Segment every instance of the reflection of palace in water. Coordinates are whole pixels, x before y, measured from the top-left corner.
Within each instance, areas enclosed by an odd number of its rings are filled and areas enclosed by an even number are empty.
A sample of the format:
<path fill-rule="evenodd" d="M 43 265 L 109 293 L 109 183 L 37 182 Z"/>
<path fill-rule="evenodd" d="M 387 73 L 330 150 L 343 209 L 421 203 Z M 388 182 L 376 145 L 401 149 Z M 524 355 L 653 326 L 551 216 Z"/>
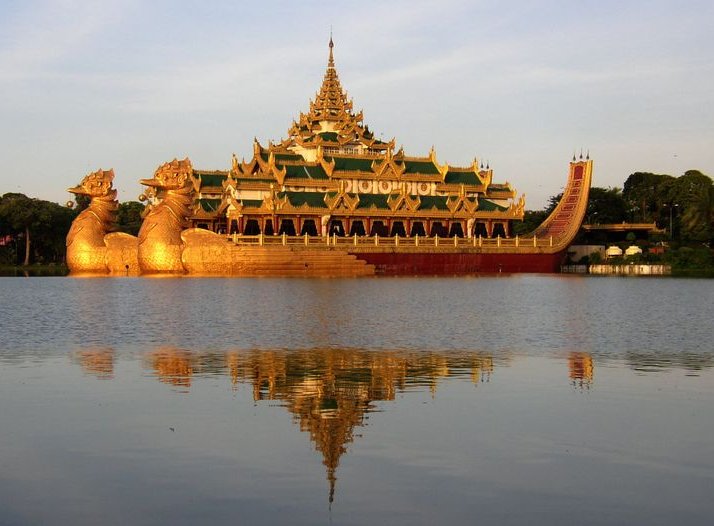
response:
<path fill-rule="evenodd" d="M 333 499 L 336 481 L 336 473 L 341 457 L 355 438 L 355 429 L 364 425 L 368 413 L 377 410 L 377 402 L 394 400 L 400 392 L 429 390 L 435 396 L 439 384 L 448 379 L 467 379 L 476 385 L 490 381 L 496 367 L 509 366 L 513 355 L 462 351 L 455 352 L 377 351 L 351 349 L 265 350 L 218 352 L 195 352 L 173 348 L 160 348 L 143 355 L 144 366 L 153 372 L 157 379 L 172 386 L 181 392 L 188 392 L 195 378 L 222 376 L 229 378 L 234 386 L 245 385 L 251 386 L 253 401 L 276 400 L 290 412 L 301 431 L 308 433 L 317 450 L 322 456 L 329 483 L 329 500 Z M 692 374 L 714 365 L 714 355 L 675 353 L 628 354 L 624 360 L 635 372 L 648 372 L 680 367 Z M 105 379 L 114 377 L 115 353 L 110 349 L 89 349 L 75 352 L 71 358 L 89 375 Z M 592 354 L 585 352 L 571 352 L 566 356 L 568 377 L 572 386 L 579 389 L 589 389 L 594 381 L 594 360 Z M 604 353 L 601 358 L 606 361 L 609 357 Z"/>
<path fill-rule="evenodd" d="M 154 370 L 159 380 L 184 390 L 189 388 L 193 377 L 215 374 L 228 374 L 234 385 L 251 384 L 254 400 L 281 400 L 302 431 L 308 433 L 316 448 L 322 455 L 330 487 L 330 502 L 333 497 L 339 460 L 354 438 L 354 428 L 363 426 L 366 414 L 375 409 L 374 402 L 394 400 L 397 393 L 412 389 L 436 391 L 439 381 L 449 377 L 468 377 L 475 383 L 488 381 L 495 367 L 492 355 L 472 352 L 442 353 L 386 351 L 370 351 L 350 349 L 315 349 L 300 351 L 237 351 L 220 354 L 198 354 L 180 350 L 160 349 L 146 355 L 145 364 Z"/>

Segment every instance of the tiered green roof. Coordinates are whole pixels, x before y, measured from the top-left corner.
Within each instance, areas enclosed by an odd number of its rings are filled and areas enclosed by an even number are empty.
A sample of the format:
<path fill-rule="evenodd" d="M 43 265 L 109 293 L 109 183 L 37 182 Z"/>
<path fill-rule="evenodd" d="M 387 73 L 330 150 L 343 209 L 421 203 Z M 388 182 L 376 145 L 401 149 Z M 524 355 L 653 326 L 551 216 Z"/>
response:
<path fill-rule="evenodd" d="M 331 198 L 336 196 L 338 192 L 306 192 L 287 191 L 283 192 L 276 192 L 276 197 L 281 200 L 285 198 L 295 208 L 306 206 L 310 208 L 325 209 L 329 208 L 326 202 L 326 197 Z M 347 193 L 349 197 L 358 199 L 356 210 L 376 209 L 381 210 L 389 210 L 389 198 L 398 198 L 399 194 L 365 194 Z M 418 210 L 427 212 L 431 210 L 448 211 L 449 207 L 448 203 L 458 201 L 459 197 L 454 195 L 450 196 L 420 196 Z M 503 211 L 509 208 L 486 199 L 464 198 L 469 202 L 477 206 L 476 210 L 486 212 Z M 200 199 L 201 204 L 205 211 L 217 209 L 220 200 Z M 241 200 L 243 206 L 258 208 L 262 206 L 263 200 L 245 200 Z"/>
<path fill-rule="evenodd" d="M 429 161 L 405 161 L 404 163 L 406 166 L 405 173 L 412 174 L 421 174 L 438 175 L 440 174 L 439 169 L 435 166 L 433 162 Z"/>
<path fill-rule="evenodd" d="M 448 184 L 457 184 L 472 185 L 476 186 L 482 184 L 475 172 L 458 171 L 449 170 L 445 177 L 444 182 Z"/>
<path fill-rule="evenodd" d="M 448 207 L 446 203 L 447 199 L 445 196 L 424 196 L 419 199 L 421 199 L 420 210 L 427 210 L 431 209 L 442 210 L 448 210 Z"/>
<path fill-rule="evenodd" d="M 328 63 L 320 90 L 310 103 L 308 113 L 302 113 L 289 129 L 287 139 L 263 147 L 255 140 L 252 160 L 240 162 L 234 157 L 230 172 L 194 170 L 199 186 L 200 206 L 206 213 L 220 209 L 220 198 L 240 201 L 244 207 L 260 208 L 264 201 L 255 196 L 272 196 L 294 208 L 305 207 L 323 209 L 337 206 L 335 189 L 348 198 L 352 213 L 374 209 L 389 212 L 398 208 L 401 215 L 410 211 L 423 215 L 433 212 L 454 214 L 495 213 L 510 209 L 501 203 L 516 196 L 510 184 L 492 183 L 490 167 L 479 167 L 476 161 L 469 167 L 452 167 L 438 162 L 433 148 L 426 157 L 406 156 L 402 149 L 396 150 L 394 140 L 386 142 L 375 139 L 374 133 L 364 124 L 362 112 L 354 113 L 352 102 L 342 88 L 334 63 L 333 42 L 330 38 Z M 370 179 L 379 185 L 361 184 Z M 407 204 L 398 203 L 403 193 Z"/>
<path fill-rule="evenodd" d="M 341 157 L 325 157 L 328 162 L 335 161 L 335 171 L 351 171 L 372 172 L 372 165 L 375 159 L 367 158 Z"/>
<path fill-rule="evenodd" d="M 324 198 L 325 198 L 325 194 L 321 192 L 280 192 L 276 195 L 280 198 L 287 197 L 288 201 L 295 207 L 300 207 L 306 205 L 312 208 L 327 208 Z"/>
<path fill-rule="evenodd" d="M 205 212 L 216 212 L 219 207 L 221 203 L 222 199 L 211 199 L 201 198 L 203 199 L 198 199 L 198 203 Z"/>
<path fill-rule="evenodd" d="M 383 209 L 388 209 L 388 194 L 360 194 L 360 198 L 357 207 L 359 209 L 366 209 L 370 208 Z"/>
<path fill-rule="evenodd" d="M 309 179 L 324 180 L 329 178 L 324 169 L 320 166 L 311 166 L 306 164 L 296 165 L 282 165 L 278 164 L 278 168 L 285 168 L 287 172 L 286 175 L 286 179 Z"/>

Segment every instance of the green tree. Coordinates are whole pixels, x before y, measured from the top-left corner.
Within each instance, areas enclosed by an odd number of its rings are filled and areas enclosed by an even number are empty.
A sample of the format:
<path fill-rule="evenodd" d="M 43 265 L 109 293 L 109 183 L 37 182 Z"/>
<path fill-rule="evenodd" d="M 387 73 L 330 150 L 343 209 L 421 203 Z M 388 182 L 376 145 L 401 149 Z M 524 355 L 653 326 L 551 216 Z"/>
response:
<path fill-rule="evenodd" d="M 608 188 L 592 187 L 590 191 L 588 204 L 585 221 L 589 223 L 599 223 L 603 224 L 614 223 L 621 223 L 627 219 L 627 212 L 628 208 L 627 203 L 623 197 L 621 189 L 617 188 Z"/>
<path fill-rule="evenodd" d="M 528 234 L 534 230 L 544 221 L 547 216 L 546 210 L 536 211 L 526 210 L 524 214 L 524 218 L 522 222 L 514 222 L 512 226 L 512 231 L 513 235 L 523 235 Z"/>
<path fill-rule="evenodd" d="M 89 207 L 91 200 L 89 196 L 81 194 L 75 194 L 74 197 L 75 206 L 74 207 L 77 212 L 78 213 Z M 68 205 L 72 203 L 68 202 Z"/>
<path fill-rule="evenodd" d="M 36 260 L 47 262 L 58 262 L 63 260 L 65 251 L 65 238 L 76 212 L 58 204 L 29 197 L 19 193 L 9 193 L 0 197 L 0 234 L 9 235 L 17 240 L 22 239 L 24 246 L 23 265 L 29 265 L 34 254 Z"/>
<path fill-rule="evenodd" d="M 76 211 L 53 202 L 37 200 L 38 226 L 33 233 L 34 241 L 34 249 L 33 253 L 37 262 L 48 263 L 52 262 L 57 263 L 64 261 L 66 252 L 66 237 L 72 222 L 77 215 Z"/>
<path fill-rule="evenodd" d="M 668 204 L 673 208 L 676 204 L 678 226 L 681 240 L 685 242 L 710 242 L 714 237 L 714 184 L 711 178 L 697 170 L 689 170 L 683 175 L 675 179 L 668 189 L 667 196 Z M 674 209 L 672 211 L 667 213 L 674 213 Z"/>
<path fill-rule="evenodd" d="M 37 212 L 37 204 L 35 199 L 32 199 L 20 193 L 7 193 L 0 198 L 0 220 L 4 233 L 11 235 L 17 238 L 23 237 L 25 246 L 24 255 L 24 265 L 29 265 L 31 250 L 32 232 L 38 227 Z"/>
<path fill-rule="evenodd" d="M 145 205 L 137 201 L 129 201 L 129 202 L 120 203 L 117 216 L 117 230 L 123 232 L 133 235 L 137 235 L 141 226 L 142 220 L 142 214 L 145 208 Z"/>
<path fill-rule="evenodd" d="M 646 172 L 635 172 L 628 177 L 623 186 L 622 196 L 627 204 L 629 215 L 628 219 L 632 222 L 656 222 L 664 227 L 663 217 L 668 218 L 669 211 L 665 209 L 668 193 L 674 177 L 664 174 L 657 174 Z"/>

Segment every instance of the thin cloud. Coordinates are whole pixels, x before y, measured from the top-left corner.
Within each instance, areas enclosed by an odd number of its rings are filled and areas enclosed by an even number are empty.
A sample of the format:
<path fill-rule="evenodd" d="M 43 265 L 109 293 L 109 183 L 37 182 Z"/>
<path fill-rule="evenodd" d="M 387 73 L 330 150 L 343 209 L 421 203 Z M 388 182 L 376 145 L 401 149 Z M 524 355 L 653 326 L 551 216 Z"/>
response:
<path fill-rule="evenodd" d="M 3 26 L 5 44 L 0 49 L 0 80 L 13 81 L 41 77 L 62 58 L 79 51 L 82 47 L 91 46 L 92 39 L 101 38 L 101 34 L 107 26 L 116 21 L 129 3 L 125 1 L 82 2 L 63 0 L 34 3 L 30 8 L 5 19 Z"/>

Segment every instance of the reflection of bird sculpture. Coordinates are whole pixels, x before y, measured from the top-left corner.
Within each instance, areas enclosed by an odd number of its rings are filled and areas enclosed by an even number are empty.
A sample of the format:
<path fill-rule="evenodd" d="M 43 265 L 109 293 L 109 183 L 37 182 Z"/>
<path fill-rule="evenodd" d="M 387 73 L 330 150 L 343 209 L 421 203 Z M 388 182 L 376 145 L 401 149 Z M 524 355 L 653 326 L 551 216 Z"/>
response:
<path fill-rule="evenodd" d="M 73 194 L 86 196 L 90 198 L 90 205 L 78 215 L 73 222 L 66 239 L 67 251 L 66 258 L 68 267 L 71 273 L 86 273 L 103 274 L 107 273 L 105 235 L 113 228 L 118 208 L 116 197 L 117 192 L 112 186 L 114 175 L 113 170 L 106 171 L 99 170 L 86 176 L 78 186 L 67 190 Z"/>
<path fill-rule="evenodd" d="M 139 232 L 138 258 L 141 274 L 174 273 L 184 273 L 184 268 L 181 261 L 183 246 L 181 231 L 188 226 L 188 218 L 191 214 L 191 207 L 193 200 L 194 185 L 192 176 L 193 170 L 189 158 L 180 161 L 176 159 L 159 167 L 156 171 L 153 179 L 143 179 L 141 183 L 154 189 L 159 202 L 151 207 L 145 217 Z"/>

